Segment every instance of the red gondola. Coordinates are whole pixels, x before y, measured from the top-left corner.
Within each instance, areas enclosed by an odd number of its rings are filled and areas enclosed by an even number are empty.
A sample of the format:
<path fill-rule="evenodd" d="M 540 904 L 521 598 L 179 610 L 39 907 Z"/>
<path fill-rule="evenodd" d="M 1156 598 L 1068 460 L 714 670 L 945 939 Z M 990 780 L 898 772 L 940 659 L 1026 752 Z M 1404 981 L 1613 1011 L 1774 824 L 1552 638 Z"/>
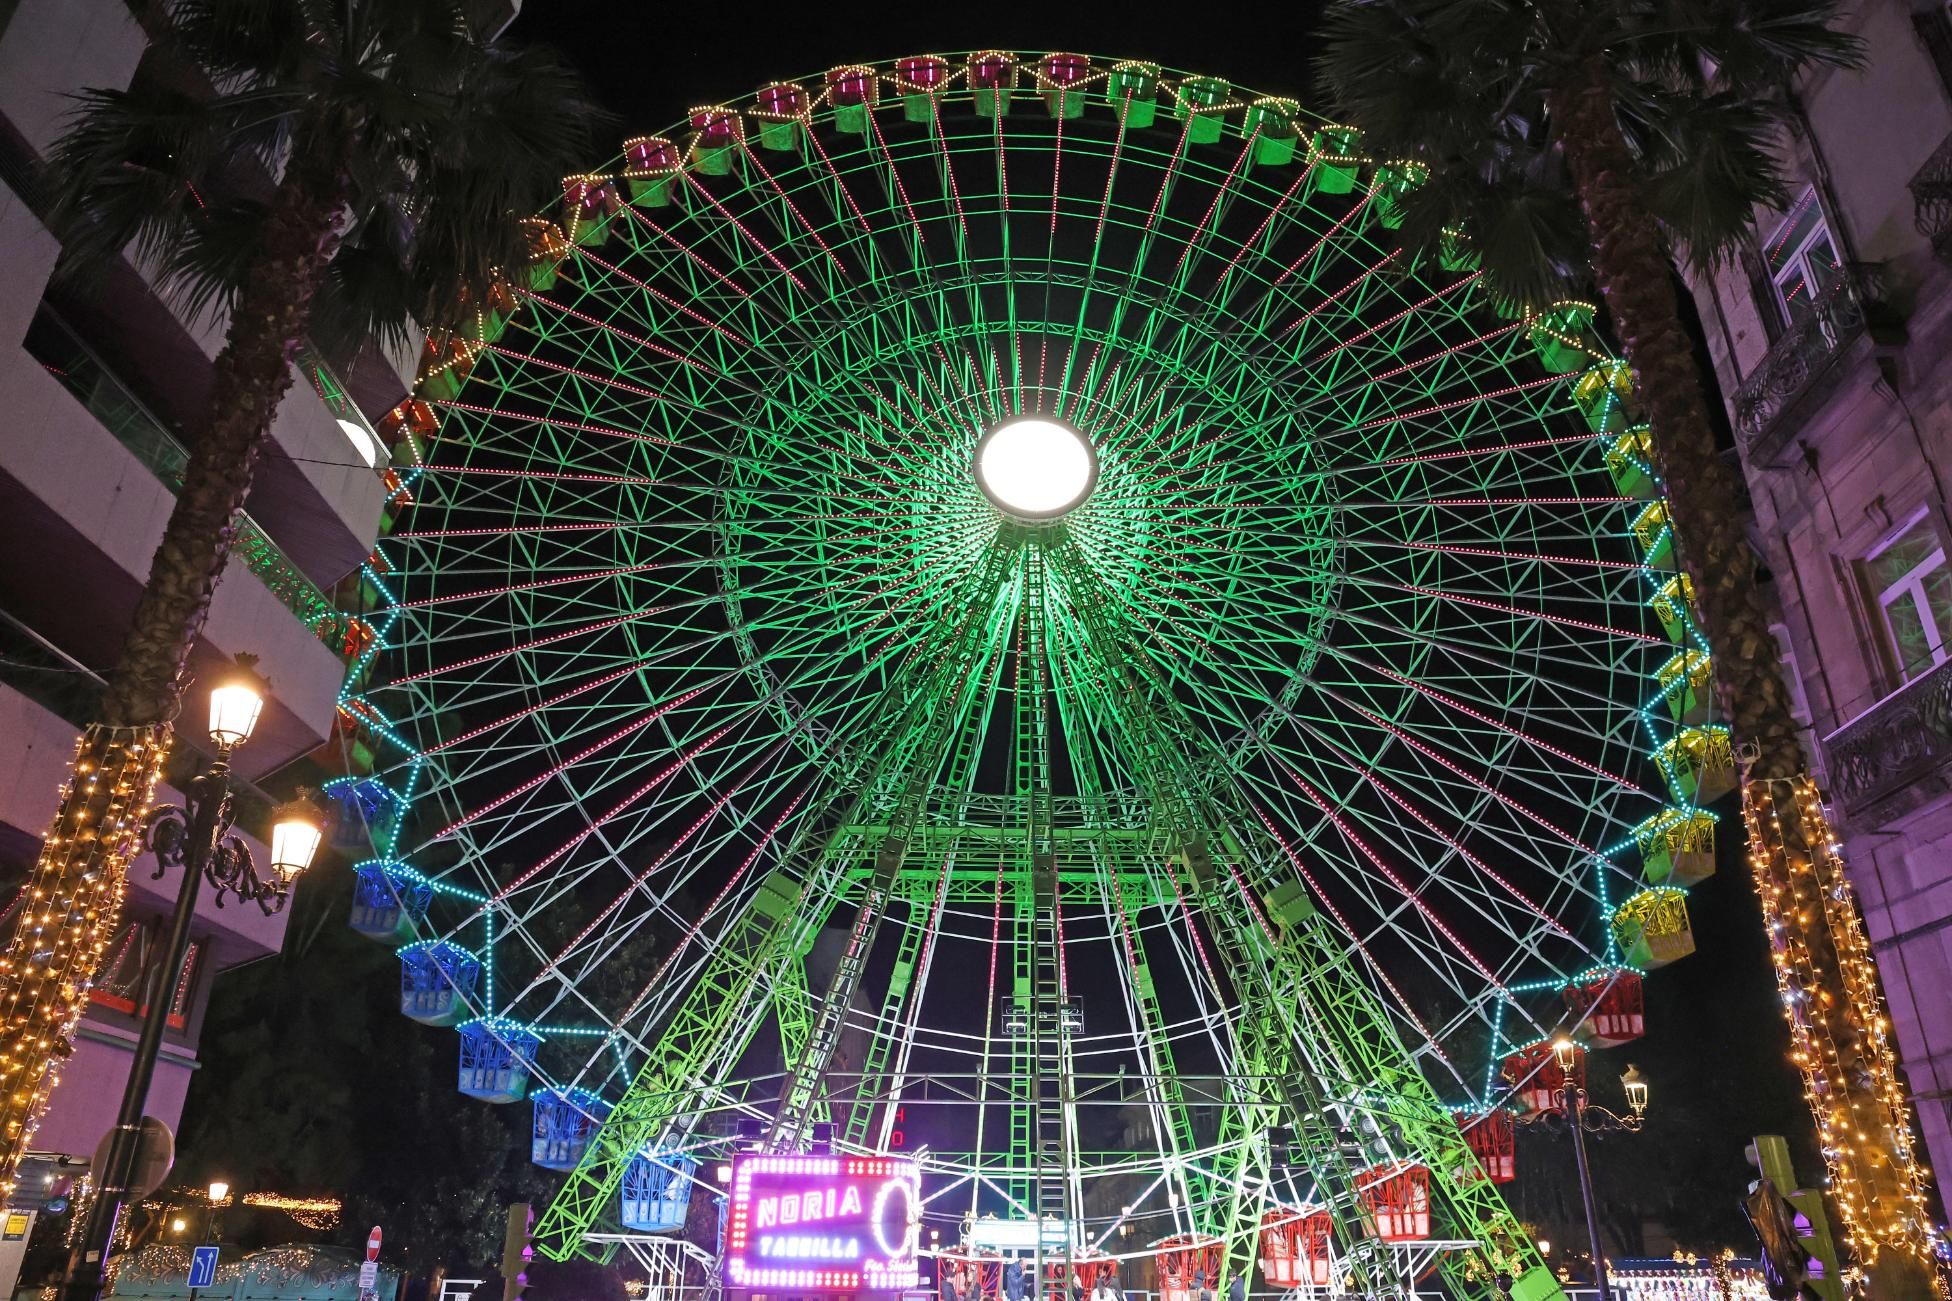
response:
<path fill-rule="evenodd" d="M 1306 1212 L 1290 1209 L 1280 1209 L 1263 1214 L 1260 1240 L 1262 1268 L 1268 1283 L 1275 1288 L 1289 1289 L 1301 1286 L 1324 1287 L 1330 1282 L 1333 1218 L 1326 1212 Z"/>
<path fill-rule="evenodd" d="M 1154 1251 L 1161 1301 L 1201 1301 L 1200 1292 L 1217 1293 L 1223 1246 L 1221 1239 L 1202 1236 L 1183 1236 L 1165 1239 L 1158 1244 Z"/>
<path fill-rule="evenodd" d="M 1623 968 L 1598 973 L 1565 987 L 1562 996 L 1568 1009 L 1583 1022 L 1575 1034 L 1594 1047 L 1614 1047 L 1644 1036 L 1644 996 L 1642 979 L 1639 973 Z"/>
<path fill-rule="evenodd" d="M 1487 1179 L 1494 1184 L 1508 1183 L 1515 1179 L 1515 1125 L 1510 1112 L 1500 1108 L 1484 1113 L 1460 1117 L 1459 1122 L 1466 1140 Z"/>
<path fill-rule="evenodd" d="M 1357 1177 L 1357 1195 L 1364 1209 L 1373 1223 L 1375 1235 L 1388 1243 L 1427 1239 L 1430 1235 L 1429 1169 L 1409 1162 L 1371 1168 Z"/>
<path fill-rule="evenodd" d="M 1543 1041 L 1514 1051 L 1505 1058 L 1500 1074 L 1514 1089 L 1513 1102 L 1523 1110 L 1541 1112 L 1562 1110 L 1561 1093 L 1567 1082 L 1567 1074 L 1558 1064 L 1553 1045 Z M 1573 1054 L 1572 1082 L 1580 1088 L 1584 1085 L 1584 1049 L 1575 1046 Z"/>

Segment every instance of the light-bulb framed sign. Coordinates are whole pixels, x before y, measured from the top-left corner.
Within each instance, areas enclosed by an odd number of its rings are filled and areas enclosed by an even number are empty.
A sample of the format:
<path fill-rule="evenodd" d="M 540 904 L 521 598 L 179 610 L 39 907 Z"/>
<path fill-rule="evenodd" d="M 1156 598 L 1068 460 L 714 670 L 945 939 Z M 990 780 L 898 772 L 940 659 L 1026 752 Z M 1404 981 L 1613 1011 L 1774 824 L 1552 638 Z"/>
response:
<path fill-rule="evenodd" d="M 734 1158 L 726 1243 L 726 1265 L 731 1285 L 743 1288 L 775 1287 L 843 1291 L 899 1291 L 919 1284 L 918 1238 L 921 1206 L 920 1169 L 912 1159 L 878 1156 L 762 1154 Z"/>

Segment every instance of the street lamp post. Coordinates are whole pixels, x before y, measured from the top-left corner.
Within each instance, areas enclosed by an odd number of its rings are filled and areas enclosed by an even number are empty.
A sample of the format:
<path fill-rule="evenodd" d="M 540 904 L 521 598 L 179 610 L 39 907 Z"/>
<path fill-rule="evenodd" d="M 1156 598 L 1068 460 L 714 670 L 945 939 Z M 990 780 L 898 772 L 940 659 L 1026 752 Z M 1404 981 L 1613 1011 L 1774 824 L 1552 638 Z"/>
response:
<path fill-rule="evenodd" d="M 205 1245 L 221 1245 L 221 1234 L 220 1229 L 222 1208 L 229 1191 L 229 1184 L 222 1180 L 213 1180 L 208 1187 L 209 1213 L 206 1224 Z M 199 1301 L 199 1288 L 190 1288 L 188 1301 Z"/>
<path fill-rule="evenodd" d="M 226 891 L 260 906 L 268 916 L 283 907 L 292 882 L 309 864 L 324 835 L 323 813 L 302 796 L 273 812 L 271 880 L 262 880 L 247 844 L 232 832 L 234 808 L 229 761 L 231 752 L 250 738 L 262 708 L 264 684 L 243 655 L 210 692 L 209 734 L 218 751 L 214 762 L 190 782 L 184 807 L 162 806 L 151 813 L 143 831 L 144 843 L 157 857 L 156 879 L 171 865 L 184 869 L 165 953 L 146 973 L 137 1010 L 141 1029 L 104 1167 L 91 1173 L 95 1187 L 82 1236 L 71 1254 L 62 1290 L 64 1301 L 98 1301 L 105 1286 L 108 1252 L 130 1194 L 144 1111 L 168 1016 L 169 983 L 185 961 L 201 880 L 208 877 L 220 906 Z"/>
<path fill-rule="evenodd" d="M 210 1208 L 207 1227 L 206 1244 L 221 1245 L 221 1229 L 223 1208 L 226 1203 L 230 1189 L 228 1182 L 223 1180 L 212 1180 L 207 1189 Z"/>
<path fill-rule="evenodd" d="M 1635 1132 L 1643 1127 L 1650 1088 L 1631 1064 L 1621 1078 L 1631 1113 L 1625 1117 L 1589 1102 L 1575 1075 L 1578 1047 L 1572 1040 L 1561 1038 L 1552 1047 L 1563 1081 L 1561 1100 L 1563 1114 L 1572 1137 L 1588 1235 L 1594 1264 L 1598 1301 L 1613 1301 L 1599 1227 L 1590 1165 L 1585 1143 L 1586 1133 Z"/>

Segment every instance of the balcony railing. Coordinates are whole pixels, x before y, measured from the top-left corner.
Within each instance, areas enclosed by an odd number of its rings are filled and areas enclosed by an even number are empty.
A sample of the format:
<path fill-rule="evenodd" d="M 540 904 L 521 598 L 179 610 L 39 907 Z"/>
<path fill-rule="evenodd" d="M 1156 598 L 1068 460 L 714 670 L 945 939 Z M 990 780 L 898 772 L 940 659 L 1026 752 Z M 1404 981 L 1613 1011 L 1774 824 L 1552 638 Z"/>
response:
<path fill-rule="evenodd" d="M 1871 324 L 1882 324 L 1889 312 L 1882 264 L 1848 264 L 1839 280 L 1811 303 L 1774 345 L 1737 391 L 1733 400 L 1736 430 L 1745 448 L 1761 443 L 1781 416 L 1796 402 L 1828 378 L 1841 357 Z"/>
<path fill-rule="evenodd" d="M 37 315 L 28 336 L 28 351 L 172 492 L 180 485 L 189 453 L 155 414 L 134 396 L 58 314 L 44 307 Z M 234 553 L 294 615 L 341 658 L 355 657 L 370 639 L 363 621 L 343 611 L 300 570 L 247 514 L 239 513 L 233 541 Z"/>
<path fill-rule="evenodd" d="M 107 685 L 102 677 L 6 610 L 0 608 L 0 681 L 78 729 L 100 714 L 99 704 Z"/>
<path fill-rule="evenodd" d="M 1859 812 L 1952 759 L 1952 663 L 1951 659 L 1919 676 L 1825 738 L 1823 748 L 1832 793 L 1851 815 Z"/>
<path fill-rule="evenodd" d="M 1952 261 L 1952 136 L 1948 136 L 1909 182 L 1914 201 L 1916 229 L 1930 241 L 1935 255 L 1943 261 Z"/>

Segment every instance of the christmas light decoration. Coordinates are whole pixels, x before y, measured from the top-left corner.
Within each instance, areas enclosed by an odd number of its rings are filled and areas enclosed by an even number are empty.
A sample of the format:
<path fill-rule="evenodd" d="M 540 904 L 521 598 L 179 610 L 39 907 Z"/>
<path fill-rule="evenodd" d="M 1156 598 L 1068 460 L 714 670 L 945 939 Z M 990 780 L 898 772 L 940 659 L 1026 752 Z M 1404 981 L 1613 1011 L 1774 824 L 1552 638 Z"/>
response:
<path fill-rule="evenodd" d="M 1915 1160 L 1908 1101 L 1898 1072 L 1891 1027 L 1853 889 L 1845 874 L 1841 845 L 1829 824 L 1816 785 L 1805 776 L 1792 780 L 1752 780 L 1743 792 L 1750 867 L 1769 922 L 1771 954 L 1791 1030 L 1791 1059 L 1801 1072 L 1829 1178 L 1827 1192 L 1838 1213 L 1840 1227 L 1861 1268 L 1872 1269 L 1885 1251 L 1912 1258 L 1932 1275 L 1935 1235 L 1926 1192 L 1929 1171 Z"/>
<path fill-rule="evenodd" d="M 0 1193 L 12 1193 L 18 1163 L 59 1080 L 59 1072 L 124 904 L 127 867 L 137 848 L 168 750 L 168 726 L 116 728 L 96 725 L 78 737 L 68 783 L 60 792 L 61 802 L 25 889 L 26 903 L 14 918 L 0 960 Z"/>
<path fill-rule="evenodd" d="M 329 1197 L 297 1197 L 265 1192 L 254 1192 L 243 1196 L 242 1201 L 246 1206 L 283 1212 L 302 1225 L 320 1231 L 331 1230 L 338 1222 L 344 1205 L 340 1199 Z"/>

